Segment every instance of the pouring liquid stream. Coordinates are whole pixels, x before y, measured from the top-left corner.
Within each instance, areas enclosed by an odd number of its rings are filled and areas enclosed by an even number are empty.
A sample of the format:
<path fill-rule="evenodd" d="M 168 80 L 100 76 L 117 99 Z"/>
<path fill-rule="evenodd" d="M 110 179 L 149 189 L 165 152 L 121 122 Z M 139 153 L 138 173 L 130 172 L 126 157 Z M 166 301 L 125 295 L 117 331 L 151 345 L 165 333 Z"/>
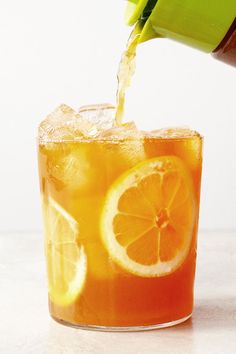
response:
<path fill-rule="evenodd" d="M 125 98 L 126 92 L 128 88 L 131 84 L 132 78 L 134 75 L 136 67 L 136 54 L 140 36 L 142 29 L 142 23 L 140 20 L 137 24 L 131 33 L 130 37 L 129 37 L 126 49 L 122 55 L 121 60 L 119 66 L 117 77 L 118 81 L 118 85 L 116 97 L 117 104 L 115 120 L 117 126 L 121 125 L 124 113 Z"/>

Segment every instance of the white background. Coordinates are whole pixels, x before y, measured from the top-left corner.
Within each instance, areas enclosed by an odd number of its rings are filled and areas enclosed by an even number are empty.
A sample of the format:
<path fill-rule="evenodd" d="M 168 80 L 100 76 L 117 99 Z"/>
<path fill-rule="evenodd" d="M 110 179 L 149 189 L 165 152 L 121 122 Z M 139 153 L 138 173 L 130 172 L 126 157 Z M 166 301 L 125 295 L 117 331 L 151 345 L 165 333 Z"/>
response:
<path fill-rule="evenodd" d="M 39 1 L 25 0 L 0 0 L 0 111 L 1 117 L 0 160 L 0 231 L 41 230 L 41 220 L 37 171 L 36 138 L 37 126 L 42 119 L 59 104 L 63 102 L 76 108 L 84 104 L 108 101 L 115 103 L 116 73 L 119 60 L 130 30 L 123 23 L 124 0 L 92 0 L 88 1 L 76 0 L 43 0 Z M 162 39 L 154 40 L 142 45 L 138 50 L 137 73 L 127 97 L 127 117 L 136 121 L 141 128 L 152 128 L 177 125 L 187 125 L 200 131 L 205 137 L 204 165 L 201 216 L 201 228 L 214 229 L 236 229 L 236 126 L 236 69 L 216 61 L 210 56 L 179 44 Z"/>

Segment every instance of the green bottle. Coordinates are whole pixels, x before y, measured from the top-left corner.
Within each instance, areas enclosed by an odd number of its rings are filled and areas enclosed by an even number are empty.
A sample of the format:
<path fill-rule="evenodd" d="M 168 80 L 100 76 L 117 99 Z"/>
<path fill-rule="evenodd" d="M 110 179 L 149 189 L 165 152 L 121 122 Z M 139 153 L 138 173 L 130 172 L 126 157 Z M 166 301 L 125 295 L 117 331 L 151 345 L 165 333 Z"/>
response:
<path fill-rule="evenodd" d="M 232 65 L 236 66 L 236 0 L 127 0 L 127 5 L 125 17 L 127 24 L 133 25 L 138 21 L 143 21 L 143 27 L 140 38 L 140 43 L 153 38 L 161 37 L 170 38 L 201 50 L 207 53 L 212 53 L 215 57 Z"/>

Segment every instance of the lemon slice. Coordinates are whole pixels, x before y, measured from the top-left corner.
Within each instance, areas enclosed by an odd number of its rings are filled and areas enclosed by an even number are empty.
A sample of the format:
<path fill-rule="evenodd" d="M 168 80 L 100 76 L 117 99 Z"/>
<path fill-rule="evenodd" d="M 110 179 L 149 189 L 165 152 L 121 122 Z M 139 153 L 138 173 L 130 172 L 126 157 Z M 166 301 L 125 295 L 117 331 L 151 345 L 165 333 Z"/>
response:
<path fill-rule="evenodd" d="M 70 214 L 53 199 L 49 196 L 48 201 L 43 201 L 44 207 L 44 217 L 45 233 L 46 239 L 45 246 L 47 265 L 49 297 L 53 303 L 62 306 L 66 306 L 74 302 L 82 292 L 85 282 L 87 270 L 87 258 L 83 246 L 79 244 L 79 229 L 78 224 Z"/>
<path fill-rule="evenodd" d="M 184 262 L 190 250 L 195 216 L 195 200 L 191 176 L 182 161 L 174 156 L 162 156 L 164 157 L 153 158 L 140 163 L 120 176 L 109 189 L 104 204 L 101 217 L 101 234 L 104 245 L 113 261 L 125 270 L 136 275 L 144 277 L 157 277 L 164 276 L 173 272 Z"/>

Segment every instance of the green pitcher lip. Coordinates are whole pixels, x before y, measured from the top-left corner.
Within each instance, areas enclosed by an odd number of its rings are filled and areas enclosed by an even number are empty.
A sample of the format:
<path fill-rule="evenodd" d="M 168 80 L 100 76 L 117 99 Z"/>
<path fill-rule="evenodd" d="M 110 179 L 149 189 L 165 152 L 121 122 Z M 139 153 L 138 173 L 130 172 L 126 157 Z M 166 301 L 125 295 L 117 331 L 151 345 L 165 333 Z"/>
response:
<path fill-rule="evenodd" d="M 127 3 L 125 14 L 125 22 L 129 25 L 133 25 L 137 22 L 144 10 L 149 0 L 128 0 Z"/>
<path fill-rule="evenodd" d="M 140 37 L 140 43 L 156 37 L 167 37 L 199 49 L 206 52 L 212 52 L 221 42 L 236 17 L 236 0 L 216 0 L 212 1 L 202 0 L 158 0 L 151 14 L 145 24 Z M 127 24 L 132 25 L 140 18 L 148 2 L 147 0 L 128 0 L 127 8 L 125 17 Z"/>

